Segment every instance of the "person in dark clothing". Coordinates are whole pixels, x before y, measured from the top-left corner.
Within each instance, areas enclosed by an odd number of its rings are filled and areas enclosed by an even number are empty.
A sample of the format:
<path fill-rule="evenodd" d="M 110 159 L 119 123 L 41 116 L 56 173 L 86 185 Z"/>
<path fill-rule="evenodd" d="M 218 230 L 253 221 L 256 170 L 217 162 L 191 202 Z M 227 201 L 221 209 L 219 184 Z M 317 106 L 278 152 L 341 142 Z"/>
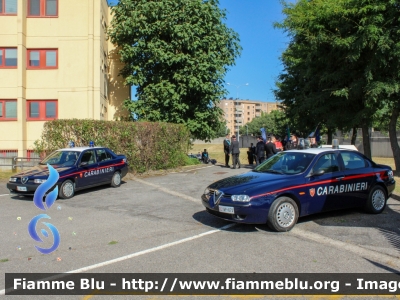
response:
<path fill-rule="evenodd" d="M 225 167 L 229 167 L 229 162 L 230 148 L 231 142 L 229 138 L 229 133 L 228 135 L 227 133 L 226 138 L 223 143 L 225 158 Z"/>
<path fill-rule="evenodd" d="M 257 165 L 261 163 L 265 160 L 265 145 L 263 140 L 262 137 L 258 137 L 257 139 L 258 141 L 256 145 L 256 155 L 257 159 L 256 163 Z"/>
<path fill-rule="evenodd" d="M 267 158 L 271 157 L 280 151 L 280 150 L 277 149 L 275 144 L 276 140 L 275 136 L 271 136 L 271 139 L 267 142 L 265 147 L 266 149 L 266 156 Z"/>
<path fill-rule="evenodd" d="M 316 142 L 316 138 L 314 137 L 310 137 L 310 148 L 317 148 L 319 147 L 317 143 Z"/>
<path fill-rule="evenodd" d="M 292 134 L 291 136 L 291 140 L 290 144 L 288 143 L 286 147 L 287 147 L 286 150 L 293 150 L 298 149 L 298 139 L 296 134 Z"/>
<path fill-rule="evenodd" d="M 237 169 L 236 168 L 237 163 L 239 166 L 239 168 L 241 168 L 240 157 L 239 159 L 240 152 L 239 143 L 236 139 L 236 137 L 234 134 L 232 137 L 232 141 L 230 147 L 230 153 L 232 153 L 232 154 L 233 169 Z"/>
<path fill-rule="evenodd" d="M 209 162 L 209 155 L 206 148 L 205 150 L 204 148 L 204 152 L 202 152 L 202 159 L 203 163 L 208 164 Z"/>
<path fill-rule="evenodd" d="M 256 148 L 253 144 L 252 142 L 250 148 L 251 154 L 252 152 L 253 160 L 251 160 L 257 164 Z"/>
<path fill-rule="evenodd" d="M 254 157 L 253 152 L 251 147 L 249 147 L 247 153 L 248 161 L 249 165 L 252 165 L 253 163 Z"/>

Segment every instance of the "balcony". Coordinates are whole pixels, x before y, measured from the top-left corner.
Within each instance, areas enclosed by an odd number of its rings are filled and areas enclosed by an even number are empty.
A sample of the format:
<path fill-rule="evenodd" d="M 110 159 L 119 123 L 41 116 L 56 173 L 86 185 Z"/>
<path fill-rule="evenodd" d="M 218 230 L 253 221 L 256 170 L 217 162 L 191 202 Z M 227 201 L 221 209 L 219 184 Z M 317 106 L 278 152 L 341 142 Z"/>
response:
<path fill-rule="evenodd" d="M 260 117 L 261 115 L 261 113 L 256 113 L 255 115 L 256 117 Z"/>
<path fill-rule="evenodd" d="M 236 108 L 235 111 L 238 112 L 242 113 L 243 111 L 243 109 Z"/>

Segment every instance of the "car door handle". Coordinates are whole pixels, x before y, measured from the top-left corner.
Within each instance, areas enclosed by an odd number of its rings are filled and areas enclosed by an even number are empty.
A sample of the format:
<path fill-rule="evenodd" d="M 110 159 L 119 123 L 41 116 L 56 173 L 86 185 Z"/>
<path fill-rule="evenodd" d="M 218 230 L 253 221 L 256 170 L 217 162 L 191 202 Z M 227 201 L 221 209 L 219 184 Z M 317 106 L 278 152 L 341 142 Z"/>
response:
<path fill-rule="evenodd" d="M 345 178 L 344 176 L 340 176 L 342 177 L 337 177 L 336 180 L 340 180 L 339 181 Z"/>

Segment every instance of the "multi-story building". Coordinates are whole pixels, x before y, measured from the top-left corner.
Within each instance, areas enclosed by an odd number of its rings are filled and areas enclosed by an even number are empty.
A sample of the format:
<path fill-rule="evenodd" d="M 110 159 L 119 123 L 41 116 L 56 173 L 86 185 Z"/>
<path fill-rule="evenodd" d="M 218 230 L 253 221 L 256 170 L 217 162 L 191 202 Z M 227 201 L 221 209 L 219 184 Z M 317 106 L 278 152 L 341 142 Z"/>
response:
<path fill-rule="evenodd" d="M 250 100 L 236 99 L 230 98 L 232 99 L 224 99 L 220 101 L 219 106 L 224 112 L 224 117 L 226 121 L 226 125 L 231 133 L 237 133 L 240 127 L 251 121 L 256 117 L 260 117 L 262 112 L 266 113 L 270 113 L 271 111 L 279 109 L 278 104 L 273 102 L 266 102 Z"/>
<path fill-rule="evenodd" d="M 106 38 L 106 29 L 111 19 L 110 8 L 106 0 L 0 0 L 0 151 L 0 155 L 26 157 L 33 148 L 35 140 L 39 139 L 45 121 L 57 119 L 77 119 L 115 120 L 127 114 L 121 103 L 130 96 L 130 88 L 123 85 L 123 78 L 117 75 L 122 66 L 118 59 L 115 48 Z"/>

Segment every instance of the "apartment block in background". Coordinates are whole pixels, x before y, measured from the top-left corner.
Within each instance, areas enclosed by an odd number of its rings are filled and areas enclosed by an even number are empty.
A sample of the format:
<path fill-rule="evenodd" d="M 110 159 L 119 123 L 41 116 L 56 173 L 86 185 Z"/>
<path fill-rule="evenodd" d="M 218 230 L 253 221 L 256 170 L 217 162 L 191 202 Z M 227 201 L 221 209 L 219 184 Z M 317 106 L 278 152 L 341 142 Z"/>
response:
<path fill-rule="evenodd" d="M 117 75 L 122 66 L 118 59 L 115 48 L 106 38 L 106 29 L 111 19 L 110 8 L 105 0 L 0 0 L 0 153 L 0 157 L 9 156 L 27 157 L 32 151 L 35 140 L 39 139 L 44 123 L 49 120 L 78 118 L 79 119 L 115 120 L 127 115 L 122 106 L 123 101 L 130 97 L 130 88 L 123 85 L 123 78 Z"/>
<path fill-rule="evenodd" d="M 266 102 L 250 100 L 236 99 L 224 99 L 220 101 L 219 106 L 224 112 L 224 117 L 226 121 L 226 125 L 232 134 L 234 133 L 237 134 L 239 128 L 250 122 L 255 118 L 260 117 L 262 112 L 269 113 L 274 110 L 278 110 L 278 104 L 274 102 Z"/>

